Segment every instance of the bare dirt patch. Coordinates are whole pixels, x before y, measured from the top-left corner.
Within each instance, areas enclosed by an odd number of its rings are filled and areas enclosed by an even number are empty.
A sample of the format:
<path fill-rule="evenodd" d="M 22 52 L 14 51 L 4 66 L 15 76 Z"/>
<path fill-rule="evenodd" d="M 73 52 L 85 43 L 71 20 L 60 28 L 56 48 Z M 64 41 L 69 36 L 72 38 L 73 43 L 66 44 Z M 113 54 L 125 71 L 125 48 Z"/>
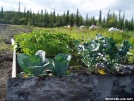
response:
<path fill-rule="evenodd" d="M 16 34 L 28 32 L 31 32 L 32 30 L 32 29 L 25 26 L 12 25 L 4 24 L 0 24 L 0 45 L 4 45 L 2 46 L 0 46 L 0 101 L 5 101 L 6 99 L 6 84 L 7 78 L 11 76 L 12 59 L 12 52 L 11 41 L 10 41 L 12 37 Z"/>

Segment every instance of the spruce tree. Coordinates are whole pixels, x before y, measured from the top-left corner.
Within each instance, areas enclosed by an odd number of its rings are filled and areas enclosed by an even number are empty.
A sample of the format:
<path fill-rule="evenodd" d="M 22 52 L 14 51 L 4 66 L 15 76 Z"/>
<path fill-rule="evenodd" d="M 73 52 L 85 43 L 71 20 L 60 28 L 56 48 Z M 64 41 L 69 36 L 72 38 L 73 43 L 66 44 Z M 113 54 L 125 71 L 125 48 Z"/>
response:
<path fill-rule="evenodd" d="M 3 7 L 2 5 L 1 9 L 1 13 L 0 17 L 3 18 L 4 18 Z"/>
<path fill-rule="evenodd" d="M 70 25 L 73 26 L 74 22 L 74 16 L 72 12 L 70 19 Z"/>
<path fill-rule="evenodd" d="M 86 14 L 86 20 L 85 25 L 88 26 L 88 14 Z"/>
<path fill-rule="evenodd" d="M 69 14 L 69 10 L 68 9 L 66 16 L 66 25 L 70 24 Z"/>
<path fill-rule="evenodd" d="M 100 9 L 99 16 L 99 24 L 101 24 L 102 20 L 102 13 Z"/>
<path fill-rule="evenodd" d="M 77 7 L 76 18 L 76 25 L 79 26 L 79 12 Z"/>

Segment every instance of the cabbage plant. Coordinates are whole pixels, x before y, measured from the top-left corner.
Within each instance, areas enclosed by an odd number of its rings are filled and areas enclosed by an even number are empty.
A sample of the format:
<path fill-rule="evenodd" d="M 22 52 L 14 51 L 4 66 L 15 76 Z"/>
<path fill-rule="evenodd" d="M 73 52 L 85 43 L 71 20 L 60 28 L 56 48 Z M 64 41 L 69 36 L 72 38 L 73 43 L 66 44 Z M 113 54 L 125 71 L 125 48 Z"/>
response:
<path fill-rule="evenodd" d="M 46 56 L 45 53 L 46 55 L 45 51 L 41 50 L 38 50 L 35 55 L 30 55 L 21 53 L 17 55 L 17 59 L 18 63 L 22 69 L 23 69 L 24 73 L 30 74 L 34 76 L 38 76 L 42 74 L 43 74 L 43 70 L 45 74 L 45 69 L 49 69 L 53 74 L 53 75 L 58 76 L 62 76 L 67 74 L 67 71 L 69 67 L 69 63 L 71 59 L 71 55 L 67 54 L 60 54 L 56 55 L 54 59 L 48 59 L 44 56 Z"/>
<path fill-rule="evenodd" d="M 53 74 L 57 76 L 62 76 L 67 74 L 67 71 L 69 67 L 69 63 L 71 59 L 71 55 L 67 54 L 59 54 L 57 55 L 56 55 L 54 59 L 49 59 L 50 63 L 50 67 L 49 67 Z"/>
<path fill-rule="evenodd" d="M 40 50 L 38 51 L 37 51 L 35 55 L 29 55 L 21 53 L 17 55 L 17 61 L 19 65 L 23 70 L 24 72 L 30 74 L 34 76 L 37 76 L 43 73 L 44 70 L 48 67 L 50 63 L 46 57 L 45 56 L 45 52 L 41 50 Z"/>

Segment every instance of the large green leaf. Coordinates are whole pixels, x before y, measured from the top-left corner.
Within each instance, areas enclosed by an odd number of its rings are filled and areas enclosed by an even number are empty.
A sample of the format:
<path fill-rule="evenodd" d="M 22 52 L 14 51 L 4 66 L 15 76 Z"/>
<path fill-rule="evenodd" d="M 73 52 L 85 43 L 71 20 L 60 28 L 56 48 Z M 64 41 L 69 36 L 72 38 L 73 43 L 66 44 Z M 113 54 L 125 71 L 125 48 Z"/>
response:
<path fill-rule="evenodd" d="M 23 70 L 23 71 L 34 75 L 35 76 L 39 75 L 44 72 L 42 71 L 49 66 L 49 62 L 47 62 L 47 63 L 43 61 L 42 63 L 42 57 L 38 55 L 32 55 L 22 54 L 23 53 L 17 55 L 17 61 L 19 65 Z"/>

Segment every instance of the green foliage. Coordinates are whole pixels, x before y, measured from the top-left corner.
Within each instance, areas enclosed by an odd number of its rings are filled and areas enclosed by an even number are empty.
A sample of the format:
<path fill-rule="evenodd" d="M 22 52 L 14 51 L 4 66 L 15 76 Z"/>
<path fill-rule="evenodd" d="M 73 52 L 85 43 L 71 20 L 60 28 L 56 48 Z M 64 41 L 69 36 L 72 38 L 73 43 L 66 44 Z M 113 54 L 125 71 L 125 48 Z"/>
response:
<path fill-rule="evenodd" d="M 50 69 L 53 74 L 53 75 L 58 76 L 62 76 L 67 74 L 67 71 L 69 67 L 69 63 L 71 59 L 71 55 L 67 54 L 60 54 L 56 55 L 54 59 L 46 59 L 42 53 L 42 52 L 39 51 L 35 54 L 37 55 L 32 55 L 22 54 L 22 53 L 17 55 L 17 61 L 21 68 L 23 69 L 24 73 L 29 74 L 27 75 L 37 76 L 42 75 L 44 70 L 47 68 L 48 69 Z"/>
<path fill-rule="evenodd" d="M 80 45 L 79 45 L 78 49 L 80 54 L 82 55 L 82 59 L 83 63 L 85 63 L 87 66 L 89 71 L 91 72 L 93 68 L 94 68 L 97 63 L 103 63 L 108 65 L 106 66 L 110 69 L 113 69 L 114 68 L 114 64 L 116 63 L 120 63 L 123 58 L 126 58 L 127 52 L 129 52 L 129 49 L 133 47 L 132 46 L 128 41 L 123 41 L 122 45 L 118 48 L 116 45 L 116 43 L 113 39 L 113 38 L 106 37 L 102 37 L 102 35 L 101 34 L 97 34 L 95 39 L 90 40 L 89 42 L 85 42 Z"/>
<path fill-rule="evenodd" d="M 50 63 L 50 69 L 54 75 L 58 76 L 62 76 L 67 74 L 67 71 L 69 67 L 69 63 L 71 59 L 71 55 L 65 54 L 60 54 L 56 55 L 54 59 L 49 59 Z"/>
<path fill-rule="evenodd" d="M 49 62 L 43 61 L 43 57 L 39 55 L 32 55 L 22 54 L 23 53 L 17 55 L 17 61 L 20 66 L 23 70 L 24 72 L 30 74 L 34 76 L 37 76 L 43 73 L 44 70 L 49 66 Z"/>
<path fill-rule="evenodd" d="M 43 30 L 41 31 L 34 31 L 29 34 L 25 33 L 27 34 L 20 34 L 15 36 L 15 39 L 16 41 L 19 45 L 22 50 L 21 51 L 27 54 L 29 54 L 33 55 L 36 51 L 41 50 L 45 50 L 47 54 L 47 56 L 54 56 L 60 53 L 68 53 L 74 50 L 70 49 L 73 47 L 73 43 L 74 39 L 72 39 L 69 35 L 62 33 L 53 33 L 47 30 Z"/>

